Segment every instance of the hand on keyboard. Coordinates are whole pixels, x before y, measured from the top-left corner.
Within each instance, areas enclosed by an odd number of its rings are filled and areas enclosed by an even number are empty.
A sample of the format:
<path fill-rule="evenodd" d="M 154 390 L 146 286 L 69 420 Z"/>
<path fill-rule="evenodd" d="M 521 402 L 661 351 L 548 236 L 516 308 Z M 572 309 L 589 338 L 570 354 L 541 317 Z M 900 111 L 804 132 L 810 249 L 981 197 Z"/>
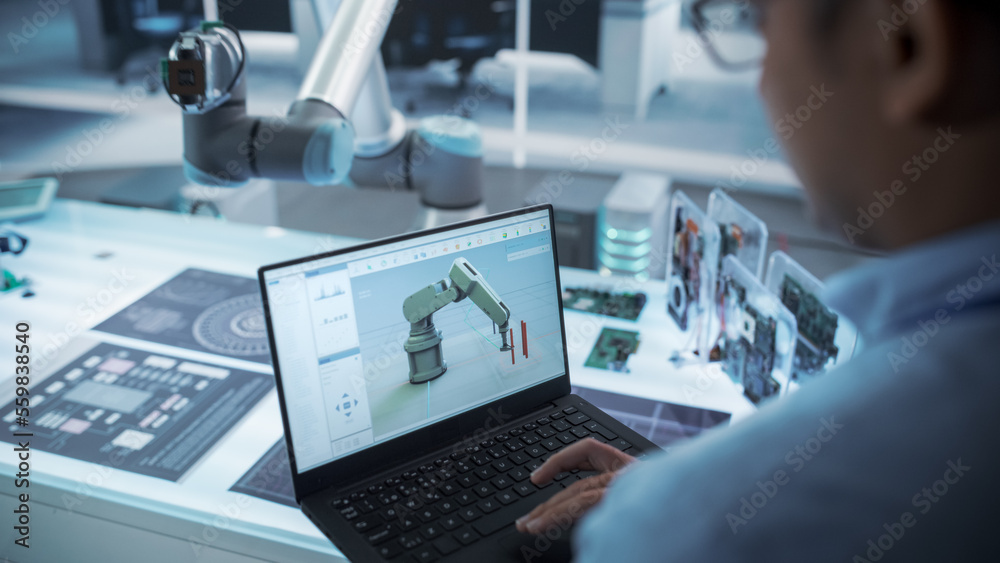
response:
<path fill-rule="evenodd" d="M 539 534 L 555 527 L 568 528 L 601 500 L 607 487 L 620 470 L 634 462 L 635 458 L 611 446 L 589 438 L 575 443 L 556 453 L 533 473 L 530 480 L 537 485 L 547 484 L 560 473 L 574 470 L 599 472 L 599 474 L 577 481 L 515 522 L 519 532 Z"/>

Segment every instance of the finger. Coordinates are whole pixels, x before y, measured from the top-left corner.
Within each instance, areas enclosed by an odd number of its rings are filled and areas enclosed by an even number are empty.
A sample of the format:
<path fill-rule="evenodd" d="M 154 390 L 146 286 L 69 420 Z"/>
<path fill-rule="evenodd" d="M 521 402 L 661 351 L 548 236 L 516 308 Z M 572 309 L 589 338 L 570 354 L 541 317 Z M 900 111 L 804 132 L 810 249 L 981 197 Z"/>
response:
<path fill-rule="evenodd" d="M 574 469 L 587 470 L 594 470 L 592 461 L 595 457 L 599 457 L 606 453 L 600 448 L 603 444 L 592 439 L 586 439 L 571 445 L 553 455 L 531 474 L 531 481 L 536 484 L 543 485 L 549 482 L 557 475 L 562 472 Z"/>
<path fill-rule="evenodd" d="M 555 528 L 567 530 L 588 511 L 602 499 L 606 489 L 606 486 L 595 486 L 591 485 L 579 489 L 567 495 L 557 495 L 544 505 L 543 510 L 518 523 L 518 529 L 526 533 L 539 534 Z M 567 489 L 564 493 L 570 493 L 571 489 Z"/>
<path fill-rule="evenodd" d="M 564 499 L 559 503 L 549 507 L 546 511 L 525 523 L 526 533 L 535 534 L 540 534 L 557 527 L 566 531 L 587 512 L 603 498 L 604 489 L 590 489 L 570 498 Z"/>
<path fill-rule="evenodd" d="M 576 482 L 558 493 L 545 502 L 539 505 L 526 515 L 520 518 L 516 522 L 517 528 L 523 532 L 527 531 L 527 523 L 536 519 L 542 515 L 550 511 L 556 506 L 563 504 L 564 502 L 593 489 L 604 489 L 614 476 L 611 472 L 594 476 Z"/>
<path fill-rule="evenodd" d="M 561 472 L 576 469 L 601 472 L 616 471 L 632 462 L 635 458 L 613 447 L 592 438 L 588 438 L 571 445 L 550 457 L 546 462 L 532 473 L 531 481 L 537 485 L 543 485 L 549 482 Z"/>

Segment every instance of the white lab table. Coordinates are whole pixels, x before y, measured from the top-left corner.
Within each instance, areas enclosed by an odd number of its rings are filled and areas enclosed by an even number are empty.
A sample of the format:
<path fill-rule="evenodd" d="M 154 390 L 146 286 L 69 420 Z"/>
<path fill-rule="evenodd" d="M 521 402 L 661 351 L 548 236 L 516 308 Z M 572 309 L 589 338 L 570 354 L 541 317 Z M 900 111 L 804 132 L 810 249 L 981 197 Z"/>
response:
<path fill-rule="evenodd" d="M 31 453 L 31 550 L 13 546 L 14 532 L 9 524 L 15 503 L 15 460 L 9 444 L 0 443 L 0 522 L 0 553 L 20 562 L 95 560 L 150 563 L 186 561 L 244 562 L 255 561 L 329 561 L 343 556 L 297 509 L 228 490 L 283 434 L 276 392 L 272 390 L 177 483 L 35 450 Z M 11 295 L 0 298 L 0 338 L 13 341 L 15 322 L 30 322 L 35 383 L 94 345 L 98 336 L 87 331 L 190 266 L 253 278 L 258 266 L 342 247 L 358 241 L 348 238 L 229 223 L 213 219 L 57 199 L 45 218 L 14 227 L 31 240 L 27 252 L 16 258 L 5 258 L 4 266 L 33 279 L 34 298 Z M 591 272 L 562 268 L 562 287 L 601 286 L 617 291 L 645 291 L 650 298 L 637 323 L 567 310 L 565 314 L 571 376 L 574 385 L 728 412 L 736 423 L 755 409 L 716 366 L 670 364 L 671 344 L 681 339 L 666 313 L 664 284 L 603 277 Z M 629 374 L 584 367 L 584 363 L 603 326 L 638 331 L 642 335 L 639 350 L 628 360 Z M 13 397 L 13 347 L 0 344 L 0 405 Z M 148 349 L 199 359 L 195 353 L 151 344 Z M 268 367 L 244 362 L 243 369 L 270 372 Z M 101 335 L 101 340 L 125 344 Z"/>

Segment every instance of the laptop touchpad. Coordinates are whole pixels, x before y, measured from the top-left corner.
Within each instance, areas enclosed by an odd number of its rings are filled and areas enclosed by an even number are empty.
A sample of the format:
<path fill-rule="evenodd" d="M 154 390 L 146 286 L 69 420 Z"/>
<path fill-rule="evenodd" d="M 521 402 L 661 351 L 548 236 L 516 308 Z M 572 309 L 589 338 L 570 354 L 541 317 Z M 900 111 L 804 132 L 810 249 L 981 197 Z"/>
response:
<path fill-rule="evenodd" d="M 537 536 L 525 534 L 514 531 L 496 539 L 503 553 L 507 554 L 511 561 L 530 561 L 534 563 L 564 563 L 572 560 L 572 555 L 570 537 L 571 531 L 562 531 L 557 539 L 553 540 L 543 535 Z"/>

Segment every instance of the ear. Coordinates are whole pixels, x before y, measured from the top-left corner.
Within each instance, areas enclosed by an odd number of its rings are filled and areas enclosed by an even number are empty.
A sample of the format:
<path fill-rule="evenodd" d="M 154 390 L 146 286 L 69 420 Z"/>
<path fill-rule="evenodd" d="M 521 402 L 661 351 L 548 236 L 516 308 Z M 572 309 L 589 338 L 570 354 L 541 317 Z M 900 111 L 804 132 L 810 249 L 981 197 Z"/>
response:
<path fill-rule="evenodd" d="M 895 122 L 919 121 L 939 108 L 949 96 L 952 83 L 954 58 L 959 50 L 955 15 L 944 0 L 909 0 L 902 2 L 895 0 L 878 0 L 880 15 L 878 41 L 885 41 L 879 52 L 879 62 L 883 69 L 882 106 L 888 119 Z"/>

